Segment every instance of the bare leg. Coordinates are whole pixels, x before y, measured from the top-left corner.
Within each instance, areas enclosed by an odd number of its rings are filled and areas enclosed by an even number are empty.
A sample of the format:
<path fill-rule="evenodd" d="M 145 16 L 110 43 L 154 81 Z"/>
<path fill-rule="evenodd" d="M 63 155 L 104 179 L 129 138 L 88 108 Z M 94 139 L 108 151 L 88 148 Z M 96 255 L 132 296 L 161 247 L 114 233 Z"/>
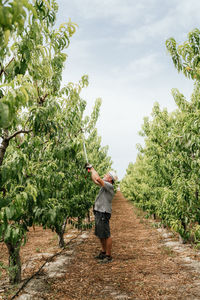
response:
<path fill-rule="evenodd" d="M 102 252 L 106 252 L 106 239 L 104 238 L 105 239 L 100 239 L 101 244 L 102 248 Z"/>
<path fill-rule="evenodd" d="M 112 242 L 112 238 L 110 237 L 106 239 L 105 240 L 105 244 L 106 248 L 105 246 L 106 250 L 106 255 L 107 255 L 111 256 Z"/>

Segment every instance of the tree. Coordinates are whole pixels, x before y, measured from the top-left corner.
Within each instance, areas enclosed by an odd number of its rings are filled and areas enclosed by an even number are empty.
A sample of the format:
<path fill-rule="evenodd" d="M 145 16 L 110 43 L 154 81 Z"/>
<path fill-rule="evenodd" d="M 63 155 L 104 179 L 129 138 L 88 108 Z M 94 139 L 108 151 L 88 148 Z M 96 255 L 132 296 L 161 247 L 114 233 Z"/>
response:
<path fill-rule="evenodd" d="M 196 28 L 188 34 L 188 40 L 178 47 L 175 38 L 170 38 L 166 41 L 166 45 L 167 49 L 171 56 L 174 64 L 178 71 L 178 72 L 182 72 L 186 77 L 191 78 L 198 81 L 200 80 L 200 30 Z"/>
<path fill-rule="evenodd" d="M 36 155 L 36 161 L 42 161 L 35 170 L 35 174 L 37 189 L 39 193 L 37 197 L 38 202 L 34 212 L 38 223 L 53 230 L 58 234 L 60 247 L 64 247 L 64 234 L 67 219 L 75 218 L 84 219 L 93 202 L 96 192 L 88 177 L 89 175 L 84 168 L 85 163 L 85 159 L 83 151 L 83 134 L 90 134 L 90 139 L 86 142 L 88 149 L 93 149 L 90 158 L 92 159 L 94 155 L 101 168 L 103 163 L 108 162 L 106 169 L 111 164 L 107 158 L 107 152 L 102 153 L 100 143 L 96 142 L 95 126 L 99 115 L 99 110 L 101 102 L 97 100 L 91 116 L 83 117 L 86 106 L 86 101 L 81 98 L 80 94 L 82 87 L 87 86 L 88 82 L 85 75 L 78 85 L 70 84 L 61 90 L 60 108 L 54 116 L 58 123 L 58 130 L 52 139 L 42 146 L 46 149 L 39 152 L 39 156 Z M 41 168 L 45 171 L 43 173 L 39 172 Z"/>
<path fill-rule="evenodd" d="M 199 149 L 200 144 L 199 137 L 200 120 L 199 109 L 200 98 L 199 97 L 199 86 L 197 83 L 189 103 L 177 90 L 173 90 L 173 94 L 178 107 L 177 110 L 169 114 L 166 110 L 161 111 L 157 104 L 154 105 L 152 116 L 152 120 L 145 119 L 141 134 L 145 137 L 145 147 L 140 147 L 138 156 L 135 164 L 130 164 L 126 175 L 121 184 L 121 188 L 125 195 L 143 209 L 148 212 L 148 215 L 153 215 L 160 219 L 163 224 L 168 226 L 180 234 L 181 238 L 185 241 L 192 237 L 195 241 L 199 241 L 199 224 L 200 220 L 199 201 L 199 190 L 200 186 L 199 181 L 200 160 Z"/>
<path fill-rule="evenodd" d="M 70 21 L 60 26 L 58 30 L 53 28 L 58 7 L 55 1 L 47 1 L 37 0 L 33 2 L 22 0 L 20 1 L 6 1 L 0 4 L 0 13 L 8 17 L 1 19 L 0 39 L 2 43 L 0 63 L 1 63 L 0 79 L 2 84 L 0 88 L 1 98 L 1 132 L 2 140 L 0 148 L 0 174 L 1 196 L 0 203 L 0 236 L 6 244 L 9 252 L 10 279 L 11 283 L 19 282 L 21 278 L 21 268 L 19 252 L 29 226 L 33 224 L 34 218 L 33 213 L 34 207 L 37 203 L 37 197 L 38 193 L 35 181 L 31 175 L 35 166 L 32 161 L 34 155 L 33 150 L 42 143 L 46 143 L 46 138 L 51 139 L 51 132 L 57 130 L 57 120 L 53 117 L 58 107 L 56 99 L 59 95 L 63 68 L 66 57 L 64 51 L 69 44 L 69 39 L 75 31 L 75 25 Z M 39 146 L 36 151 L 41 151 Z M 21 133 L 24 137 L 20 138 Z"/>
<path fill-rule="evenodd" d="M 83 219 L 90 208 L 96 193 L 96 188 L 88 179 L 89 175 L 84 168 L 85 161 L 83 149 L 84 134 L 89 153 L 89 159 L 97 164 L 100 172 L 106 172 L 110 167 L 112 163 L 107 153 L 108 147 L 101 147 L 101 140 L 95 128 L 99 113 L 101 102 L 98 98 L 90 116 L 83 117 L 87 102 L 80 97 L 81 90 L 88 85 L 88 77 L 84 75 L 78 84 L 70 83 L 61 89 L 62 72 L 66 58 L 65 51 L 75 30 L 75 24 L 69 22 L 61 25 L 58 30 L 54 28 L 56 13 L 58 8 L 55 0 L 37 0 L 33 2 L 24 0 L 18 1 L 5 1 L 0 7 L 3 11 L 8 10 L 11 16 L 16 14 L 17 4 L 22 15 L 17 19 L 21 25 L 12 17 L 12 27 L 1 27 L 1 38 L 3 42 L 0 79 L 2 84 L 0 88 L 2 109 L 0 129 L 2 138 L 0 149 L 0 238 L 7 246 L 9 254 L 10 283 L 18 283 L 21 279 L 21 267 L 19 251 L 22 244 L 26 242 L 26 234 L 30 226 L 38 224 L 56 231 L 59 237 L 59 246 L 64 247 L 64 240 L 63 236 L 67 217 Z M 9 36 L 4 32 L 9 29 Z"/>

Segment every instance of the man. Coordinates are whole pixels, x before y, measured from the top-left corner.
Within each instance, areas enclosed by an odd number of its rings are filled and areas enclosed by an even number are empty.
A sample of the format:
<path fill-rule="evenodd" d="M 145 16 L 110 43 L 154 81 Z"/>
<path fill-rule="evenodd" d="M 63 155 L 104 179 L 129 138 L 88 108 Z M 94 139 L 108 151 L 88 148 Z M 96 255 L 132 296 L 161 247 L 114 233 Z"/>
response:
<path fill-rule="evenodd" d="M 112 239 L 110 234 L 110 230 L 109 221 L 111 216 L 112 208 L 112 200 L 114 195 L 114 191 L 113 184 L 117 178 L 115 174 L 111 171 L 104 176 L 102 180 L 98 174 L 92 166 L 88 164 L 86 167 L 91 174 L 91 177 L 94 183 L 101 187 L 98 195 L 95 201 L 94 207 L 95 223 L 95 234 L 100 240 L 102 251 L 94 258 L 101 260 L 102 263 L 107 263 L 112 261 L 111 251 L 112 247 Z"/>

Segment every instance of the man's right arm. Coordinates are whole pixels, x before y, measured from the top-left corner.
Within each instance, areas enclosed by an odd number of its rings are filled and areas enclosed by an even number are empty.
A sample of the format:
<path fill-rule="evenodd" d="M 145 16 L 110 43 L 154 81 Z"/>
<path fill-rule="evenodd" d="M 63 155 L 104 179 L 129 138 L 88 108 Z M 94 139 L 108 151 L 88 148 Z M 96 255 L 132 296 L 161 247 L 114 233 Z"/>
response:
<path fill-rule="evenodd" d="M 94 183 L 98 185 L 103 187 L 105 183 L 104 182 L 100 177 L 99 175 L 93 167 L 92 167 L 89 172 L 91 173 L 91 177 Z"/>

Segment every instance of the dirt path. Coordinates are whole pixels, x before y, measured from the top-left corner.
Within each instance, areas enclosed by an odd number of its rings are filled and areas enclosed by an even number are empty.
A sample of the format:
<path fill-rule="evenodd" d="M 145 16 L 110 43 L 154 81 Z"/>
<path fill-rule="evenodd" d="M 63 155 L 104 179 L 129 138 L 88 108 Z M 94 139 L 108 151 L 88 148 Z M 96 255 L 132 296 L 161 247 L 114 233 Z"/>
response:
<path fill-rule="evenodd" d="M 159 299 L 200 299 L 200 286 L 199 273 L 182 259 L 181 255 L 164 244 L 165 239 L 157 229 L 152 227 L 150 222 L 147 222 L 136 216 L 132 204 L 127 201 L 120 192 L 117 192 L 113 201 L 113 212 L 111 220 L 111 231 L 113 238 L 113 262 L 102 265 L 92 257 L 99 252 L 99 244 L 92 230 L 87 237 L 76 245 L 74 254 L 69 261 L 65 271 L 59 278 L 52 276 L 45 279 L 45 283 L 48 288 L 44 289 L 33 298 L 28 296 L 18 297 L 18 299 L 40 299 L 87 300 L 104 299 L 108 300 L 117 299 L 150 299 L 154 300 Z M 62 268 L 61 264 L 58 268 Z"/>

